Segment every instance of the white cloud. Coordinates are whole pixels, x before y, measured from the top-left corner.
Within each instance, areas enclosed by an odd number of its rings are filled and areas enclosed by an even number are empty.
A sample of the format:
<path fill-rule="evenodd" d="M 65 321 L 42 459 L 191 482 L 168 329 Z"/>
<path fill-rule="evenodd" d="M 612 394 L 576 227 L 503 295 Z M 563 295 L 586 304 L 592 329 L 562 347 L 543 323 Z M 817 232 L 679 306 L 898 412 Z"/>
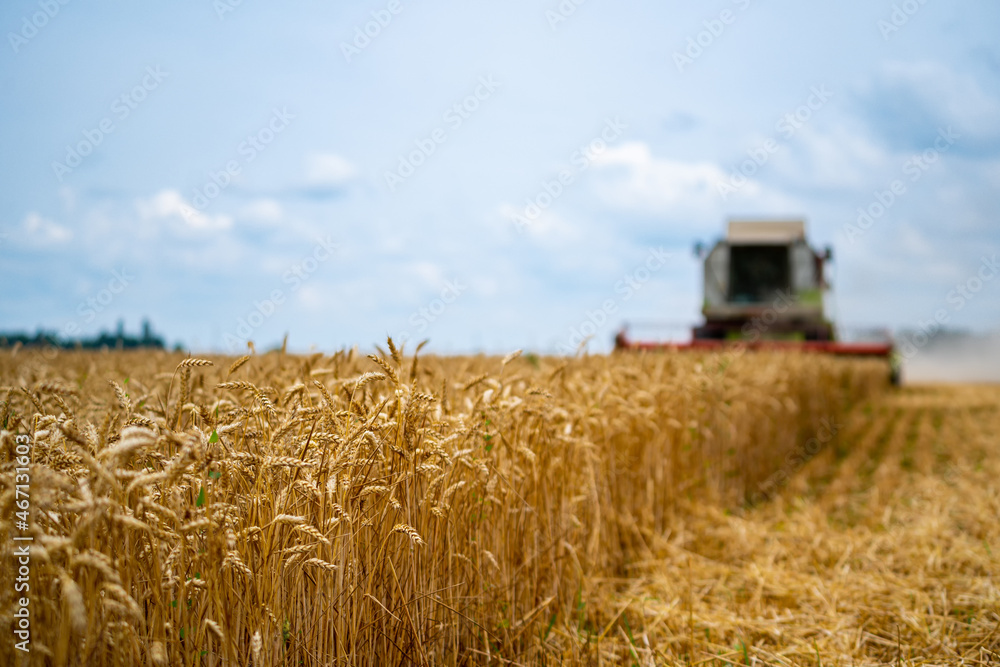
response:
<path fill-rule="evenodd" d="M 342 187 L 356 175 L 357 169 L 350 161 L 338 155 L 330 153 L 323 153 L 309 156 L 306 161 L 306 181 L 309 186 L 318 187 Z"/>
<path fill-rule="evenodd" d="M 728 177 L 719 167 L 709 162 L 687 163 L 653 156 L 649 146 L 641 142 L 628 142 L 619 147 L 609 149 L 594 160 L 594 166 L 606 173 L 599 189 L 606 201 L 620 207 L 651 213 L 666 213 L 674 211 L 681 205 L 687 206 L 694 201 L 702 205 L 717 197 L 717 185 Z M 750 191 L 757 186 L 752 181 L 744 187 Z M 620 171 L 614 175 L 615 167 Z"/>
<path fill-rule="evenodd" d="M 1000 134 L 996 120 L 1000 115 L 1000 98 L 984 89 L 973 75 L 958 71 L 941 63 L 924 61 L 920 62 L 887 62 L 859 91 L 859 101 L 875 135 L 897 152 L 908 153 L 929 148 L 939 132 L 946 130 L 958 139 L 948 152 L 969 156 L 993 158 L 1000 152 Z"/>
<path fill-rule="evenodd" d="M 67 213 L 71 213 L 75 210 L 77 202 L 76 192 L 71 188 L 65 185 L 60 187 L 58 191 L 59 197 L 62 201 L 64 208 Z"/>
<path fill-rule="evenodd" d="M 938 111 L 943 120 L 953 122 L 961 128 L 978 136 L 997 136 L 997 119 L 1000 115 L 1000 101 L 986 94 L 972 75 L 958 73 L 942 64 L 934 62 L 890 62 L 883 67 L 882 82 L 895 86 L 903 85 L 917 91 L 925 103 Z"/>
<path fill-rule="evenodd" d="M 274 199 L 258 199 L 252 201 L 240 209 L 238 213 L 239 218 L 254 222 L 263 223 L 273 223 L 281 221 L 284 215 L 284 211 L 280 204 Z"/>
<path fill-rule="evenodd" d="M 580 228 L 549 209 L 541 209 L 531 217 L 526 213 L 525 209 L 505 202 L 499 209 L 501 223 L 522 234 L 537 245 L 555 247 L 563 247 L 567 244 L 580 241 L 583 236 Z M 521 225 L 516 221 L 522 221 Z M 527 224 L 522 223 L 527 220 Z"/>
<path fill-rule="evenodd" d="M 900 226 L 900 230 L 897 235 L 900 249 L 910 256 L 918 258 L 926 258 L 935 255 L 935 247 L 920 230 L 908 224 L 904 224 Z"/>
<path fill-rule="evenodd" d="M 884 178 L 878 174 L 889 164 L 887 152 L 857 132 L 852 132 L 841 124 L 829 132 L 823 132 L 811 127 L 803 128 L 789 148 L 782 147 L 772 159 L 775 168 L 782 178 L 801 187 L 845 188 L 867 189 L 873 181 L 877 183 Z"/>
<path fill-rule="evenodd" d="M 136 208 L 140 216 L 145 221 L 166 222 L 181 222 L 184 228 L 198 231 L 222 231 L 231 228 L 233 222 L 232 217 L 222 214 L 212 216 L 196 209 L 187 202 L 177 190 L 171 189 L 164 189 L 147 199 L 141 199 L 136 201 Z"/>
<path fill-rule="evenodd" d="M 25 234 L 32 239 L 43 244 L 57 244 L 64 243 L 72 239 L 73 235 L 72 231 L 68 228 L 42 217 L 39 213 L 32 211 L 27 214 L 22 224 Z"/>
<path fill-rule="evenodd" d="M 316 284 L 304 284 L 295 294 L 295 299 L 306 311 L 316 313 L 320 312 L 325 308 L 329 307 L 329 299 L 327 294 L 321 286 Z"/>
<path fill-rule="evenodd" d="M 445 274 L 441 267 L 435 263 L 424 261 L 418 261 L 410 263 L 408 273 L 422 281 L 426 287 L 437 287 L 444 283 L 445 279 Z"/>
<path fill-rule="evenodd" d="M 606 203 L 623 212 L 684 221 L 688 229 L 716 230 L 723 219 L 735 215 L 781 215 L 798 214 L 802 208 L 796 201 L 763 185 L 760 181 L 748 178 L 733 192 L 727 191 L 724 199 L 720 185 L 731 185 L 730 175 L 712 162 L 688 162 L 656 157 L 646 143 L 630 142 L 619 147 L 610 149 L 595 159 L 597 193 Z"/>

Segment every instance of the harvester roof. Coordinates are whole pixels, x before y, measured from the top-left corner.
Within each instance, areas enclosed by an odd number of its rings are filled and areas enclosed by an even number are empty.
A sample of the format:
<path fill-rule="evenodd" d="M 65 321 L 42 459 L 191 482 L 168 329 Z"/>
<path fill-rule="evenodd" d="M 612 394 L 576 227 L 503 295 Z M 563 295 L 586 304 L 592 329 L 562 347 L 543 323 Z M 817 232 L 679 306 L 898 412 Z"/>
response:
<path fill-rule="evenodd" d="M 731 244 L 767 244 L 782 245 L 789 244 L 805 239 L 805 222 L 801 220 L 777 221 L 738 221 L 734 220 L 729 222 L 727 238 L 727 242 Z"/>

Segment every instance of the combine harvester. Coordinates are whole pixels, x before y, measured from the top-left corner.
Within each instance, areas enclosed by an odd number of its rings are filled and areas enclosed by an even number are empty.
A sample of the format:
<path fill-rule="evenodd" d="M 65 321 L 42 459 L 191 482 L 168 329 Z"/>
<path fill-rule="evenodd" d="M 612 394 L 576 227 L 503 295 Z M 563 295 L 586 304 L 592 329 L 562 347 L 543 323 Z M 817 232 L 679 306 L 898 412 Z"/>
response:
<path fill-rule="evenodd" d="M 824 315 L 823 292 L 829 288 L 824 275 L 824 264 L 832 258 L 832 251 L 817 252 L 807 243 L 804 221 L 730 221 L 726 238 L 717 242 L 708 253 L 700 243 L 695 248 L 696 255 L 704 261 L 704 324 L 693 328 L 690 343 L 634 341 L 629 338 L 627 324 L 615 337 L 615 348 L 621 350 L 648 350 L 671 349 L 712 351 L 736 344 L 749 349 L 792 349 L 839 355 L 881 357 L 889 361 L 891 381 L 899 383 L 899 365 L 890 336 L 883 342 L 839 342 L 834 326 Z"/>

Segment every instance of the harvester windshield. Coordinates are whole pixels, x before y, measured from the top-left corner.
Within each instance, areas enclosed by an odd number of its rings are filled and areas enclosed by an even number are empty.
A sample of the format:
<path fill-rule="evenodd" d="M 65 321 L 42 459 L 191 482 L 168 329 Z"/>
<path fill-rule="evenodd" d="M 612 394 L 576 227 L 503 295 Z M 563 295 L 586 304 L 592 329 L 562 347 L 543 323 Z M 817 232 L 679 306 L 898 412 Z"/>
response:
<path fill-rule="evenodd" d="M 764 303 L 773 300 L 777 292 L 790 290 L 789 249 L 788 245 L 741 245 L 731 247 L 730 253 L 729 302 L 734 303 Z"/>

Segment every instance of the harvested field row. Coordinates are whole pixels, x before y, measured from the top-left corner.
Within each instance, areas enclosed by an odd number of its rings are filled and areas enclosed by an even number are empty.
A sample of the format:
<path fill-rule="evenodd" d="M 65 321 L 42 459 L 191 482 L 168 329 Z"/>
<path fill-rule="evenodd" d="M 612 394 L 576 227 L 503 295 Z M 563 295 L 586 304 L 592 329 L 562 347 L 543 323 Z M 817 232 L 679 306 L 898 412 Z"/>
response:
<path fill-rule="evenodd" d="M 603 657 L 616 660 L 644 664 L 721 664 L 820 665 L 991 665 L 1000 663 L 1000 526 L 1000 493 L 996 481 L 1000 473 L 1000 387 L 909 388 L 858 407 L 837 443 L 820 453 L 773 500 L 740 513 L 727 513 L 712 505 L 692 504 L 680 525 L 656 547 L 656 556 L 636 567 L 632 579 L 595 581 L 589 594 L 606 608 L 626 609 L 636 648 L 620 639 Z"/>

